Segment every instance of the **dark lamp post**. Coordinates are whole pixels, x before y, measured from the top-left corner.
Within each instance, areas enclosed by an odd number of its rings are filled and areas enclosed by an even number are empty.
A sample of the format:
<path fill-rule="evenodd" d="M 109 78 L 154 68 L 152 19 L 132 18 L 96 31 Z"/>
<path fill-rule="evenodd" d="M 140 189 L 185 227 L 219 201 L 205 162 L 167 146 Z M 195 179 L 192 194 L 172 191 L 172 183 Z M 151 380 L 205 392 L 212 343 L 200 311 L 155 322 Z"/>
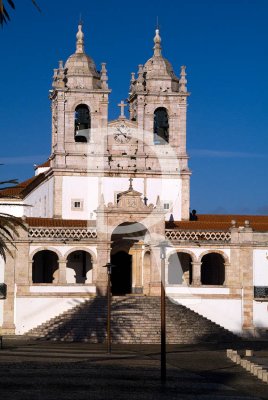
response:
<path fill-rule="evenodd" d="M 112 267 L 114 267 L 115 266 L 108 262 L 104 267 L 107 268 L 107 274 L 108 278 L 107 283 L 107 353 L 111 353 L 111 279 Z"/>
<path fill-rule="evenodd" d="M 166 249 L 167 247 L 171 247 L 168 242 L 169 241 L 163 241 L 159 243 L 158 247 L 160 248 L 161 270 L 161 382 L 164 383 L 166 382 L 166 315 L 165 292 L 165 269 Z"/>

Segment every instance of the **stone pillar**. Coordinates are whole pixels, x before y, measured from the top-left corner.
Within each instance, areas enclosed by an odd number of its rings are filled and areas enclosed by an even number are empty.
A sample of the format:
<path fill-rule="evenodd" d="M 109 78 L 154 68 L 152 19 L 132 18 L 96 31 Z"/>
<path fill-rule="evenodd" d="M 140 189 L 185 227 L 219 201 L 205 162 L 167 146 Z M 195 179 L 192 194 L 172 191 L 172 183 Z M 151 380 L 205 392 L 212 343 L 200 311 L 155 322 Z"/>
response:
<path fill-rule="evenodd" d="M 231 278 L 230 273 L 231 264 L 226 262 L 224 263 L 225 271 L 225 279 L 223 284 L 226 286 L 229 286 L 231 282 Z"/>
<path fill-rule="evenodd" d="M 33 265 L 34 261 L 33 260 L 29 260 L 28 263 L 28 284 L 31 285 L 33 284 Z"/>
<path fill-rule="evenodd" d="M 96 284 L 97 274 L 96 275 L 97 267 L 97 263 L 92 261 L 94 260 L 92 259 L 91 258 L 92 262 L 92 282 L 88 282 L 86 279 L 86 283 L 89 283 Z"/>
<path fill-rule="evenodd" d="M 67 264 L 67 260 L 59 260 L 58 263 L 59 268 L 58 273 L 58 284 L 65 284 L 67 283 L 66 272 Z"/>
<path fill-rule="evenodd" d="M 130 250 L 129 254 L 132 255 L 132 292 L 138 294 L 143 293 L 142 278 L 142 244 L 138 243 L 135 243 Z"/>
<path fill-rule="evenodd" d="M 189 220 L 190 197 L 190 173 L 188 172 L 181 174 L 182 181 L 181 179 L 181 183 L 182 185 L 181 192 L 181 219 L 186 221 Z"/>
<path fill-rule="evenodd" d="M 3 317 L 2 334 L 6 335 L 15 334 L 15 319 L 14 321 L 15 316 L 14 312 L 15 304 L 15 295 L 16 297 L 15 290 L 15 251 L 11 249 L 11 255 L 9 254 L 6 255 L 5 272 L 4 280 L 7 286 L 7 296 L 4 301 L 3 312 Z"/>
<path fill-rule="evenodd" d="M 233 293 L 235 290 L 235 286 L 237 292 L 241 290 L 242 296 L 241 300 L 242 304 L 242 328 L 244 333 L 250 335 L 254 334 L 253 310 L 254 293 L 253 280 L 253 231 L 250 225 L 250 221 L 245 221 L 243 226 L 236 226 L 236 222 L 232 220 L 231 237 L 231 242 L 232 244 L 230 261 L 233 267 L 232 272 L 232 276 L 227 277 L 229 285 L 232 277 L 233 289 Z M 237 286 L 241 284 L 241 289 Z"/>
<path fill-rule="evenodd" d="M 240 253 L 240 262 L 243 269 L 243 330 L 246 334 L 249 333 L 250 335 L 254 332 L 253 315 L 253 301 L 254 297 L 253 278 L 253 267 L 252 269 L 253 261 L 253 253 L 252 248 L 248 247 L 244 247 L 246 248 L 241 248 Z"/>
<path fill-rule="evenodd" d="M 200 286 L 201 284 L 201 262 L 192 262 L 192 285 L 195 286 Z"/>
<path fill-rule="evenodd" d="M 99 243 L 97 247 L 97 256 L 96 271 L 95 276 L 96 290 L 98 295 L 106 295 L 107 291 L 107 268 L 105 268 L 105 266 L 109 261 L 110 263 L 110 253 L 111 251 L 110 242 L 106 243 Z"/>
<path fill-rule="evenodd" d="M 63 180 L 62 176 L 55 176 L 54 179 L 54 186 L 53 190 L 54 194 L 53 196 L 54 200 L 54 218 L 61 218 L 62 216 L 62 178 Z"/>
<path fill-rule="evenodd" d="M 143 258 L 143 264 L 142 268 L 143 274 L 143 280 L 142 278 L 143 284 L 143 292 L 145 295 L 149 295 L 149 287 L 151 272 L 151 263 L 152 265 L 151 258 L 151 251 L 149 250 L 150 251 L 146 250 L 144 255 Z"/>
<path fill-rule="evenodd" d="M 150 295 L 156 296 L 160 296 L 161 290 L 161 265 L 160 252 L 160 248 L 158 247 L 152 247 L 151 252 L 151 277 L 149 286 L 150 288 Z"/>

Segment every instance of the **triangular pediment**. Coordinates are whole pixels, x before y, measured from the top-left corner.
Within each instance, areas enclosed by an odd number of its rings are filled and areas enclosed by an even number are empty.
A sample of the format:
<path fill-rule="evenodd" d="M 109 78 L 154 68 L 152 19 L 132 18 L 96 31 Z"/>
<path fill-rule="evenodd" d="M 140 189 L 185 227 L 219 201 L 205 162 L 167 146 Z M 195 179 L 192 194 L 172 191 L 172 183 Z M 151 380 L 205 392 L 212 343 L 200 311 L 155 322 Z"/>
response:
<path fill-rule="evenodd" d="M 119 193 L 119 195 L 118 208 L 129 209 L 136 209 L 134 210 L 141 209 L 143 210 L 148 207 L 145 205 L 143 200 L 141 196 L 143 194 L 130 188 L 129 190 Z"/>
<path fill-rule="evenodd" d="M 137 122 L 135 121 L 130 121 L 129 119 L 125 118 L 120 118 L 113 120 L 109 122 L 108 123 L 108 128 L 112 128 L 122 124 L 128 127 L 129 128 L 137 128 Z"/>

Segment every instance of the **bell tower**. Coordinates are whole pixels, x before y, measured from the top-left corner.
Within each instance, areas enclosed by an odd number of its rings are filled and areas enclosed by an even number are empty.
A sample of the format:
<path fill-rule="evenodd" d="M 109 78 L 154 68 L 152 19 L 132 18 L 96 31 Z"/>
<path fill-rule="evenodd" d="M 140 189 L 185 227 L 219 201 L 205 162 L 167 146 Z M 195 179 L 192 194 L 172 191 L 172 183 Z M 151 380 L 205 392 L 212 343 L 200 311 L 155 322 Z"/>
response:
<path fill-rule="evenodd" d="M 76 38 L 76 51 L 68 59 L 64 66 L 61 60 L 59 66 L 54 72 L 52 87 L 50 94 L 52 113 L 52 168 L 57 169 L 72 170 L 74 173 L 83 170 L 87 169 L 89 154 L 93 154 L 98 153 L 98 148 L 100 132 L 105 133 L 107 129 L 108 117 L 108 96 L 111 91 L 108 89 L 106 64 L 102 62 L 100 72 L 97 71 L 94 61 L 85 53 L 84 44 L 84 34 L 82 30 L 82 24 L 79 23 Z"/>
<path fill-rule="evenodd" d="M 151 160 L 151 173 L 161 173 L 163 179 L 175 179 L 178 184 L 179 198 L 177 206 L 180 208 L 180 219 L 185 220 L 189 220 L 190 177 L 191 173 L 188 167 L 188 156 L 186 152 L 186 122 L 187 100 L 189 93 L 186 86 L 187 82 L 186 77 L 186 67 L 182 65 L 180 73 L 180 79 L 176 76 L 169 61 L 162 56 L 161 40 L 159 29 L 156 29 L 154 40 L 153 56 L 143 65 L 139 65 L 137 78 L 133 72 L 131 75 L 129 101 L 130 119 L 136 122 L 139 130 L 144 132 L 144 151 Z M 158 171 L 160 163 L 160 171 Z"/>

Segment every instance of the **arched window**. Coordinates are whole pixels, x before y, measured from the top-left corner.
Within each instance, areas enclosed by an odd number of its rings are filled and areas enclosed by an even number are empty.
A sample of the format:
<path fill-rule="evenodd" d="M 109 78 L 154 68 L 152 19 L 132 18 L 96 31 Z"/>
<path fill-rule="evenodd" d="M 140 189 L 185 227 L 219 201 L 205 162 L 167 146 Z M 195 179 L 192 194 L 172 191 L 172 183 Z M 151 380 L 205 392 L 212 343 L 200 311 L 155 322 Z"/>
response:
<path fill-rule="evenodd" d="M 225 280 L 225 270 L 224 259 L 222 255 L 217 253 L 211 253 L 207 254 L 202 257 L 201 274 L 201 283 L 205 285 L 223 285 Z"/>
<path fill-rule="evenodd" d="M 55 279 L 57 283 L 58 273 L 58 258 L 57 254 L 52 251 L 47 250 L 43 250 L 36 253 L 33 258 L 32 277 L 33 283 L 53 283 Z"/>
<path fill-rule="evenodd" d="M 162 107 L 158 108 L 154 111 L 154 144 L 165 144 L 169 142 L 169 121 L 168 114 L 166 108 Z"/>
<path fill-rule="evenodd" d="M 76 107 L 75 112 L 75 133 L 74 131 L 75 138 L 75 142 L 88 142 L 90 137 L 91 119 L 90 110 L 88 106 L 84 104 L 81 104 Z"/>
<path fill-rule="evenodd" d="M 67 260 L 67 268 L 66 275 L 67 283 L 92 283 L 92 258 L 90 254 L 85 251 L 78 250 L 69 254 Z"/>
<path fill-rule="evenodd" d="M 177 284 L 182 285 L 180 284 L 188 285 L 192 283 L 192 260 L 191 256 L 187 253 L 179 252 L 181 253 L 177 253 L 171 254 L 168 260 L 168 283 L 171 284 Z"/>

